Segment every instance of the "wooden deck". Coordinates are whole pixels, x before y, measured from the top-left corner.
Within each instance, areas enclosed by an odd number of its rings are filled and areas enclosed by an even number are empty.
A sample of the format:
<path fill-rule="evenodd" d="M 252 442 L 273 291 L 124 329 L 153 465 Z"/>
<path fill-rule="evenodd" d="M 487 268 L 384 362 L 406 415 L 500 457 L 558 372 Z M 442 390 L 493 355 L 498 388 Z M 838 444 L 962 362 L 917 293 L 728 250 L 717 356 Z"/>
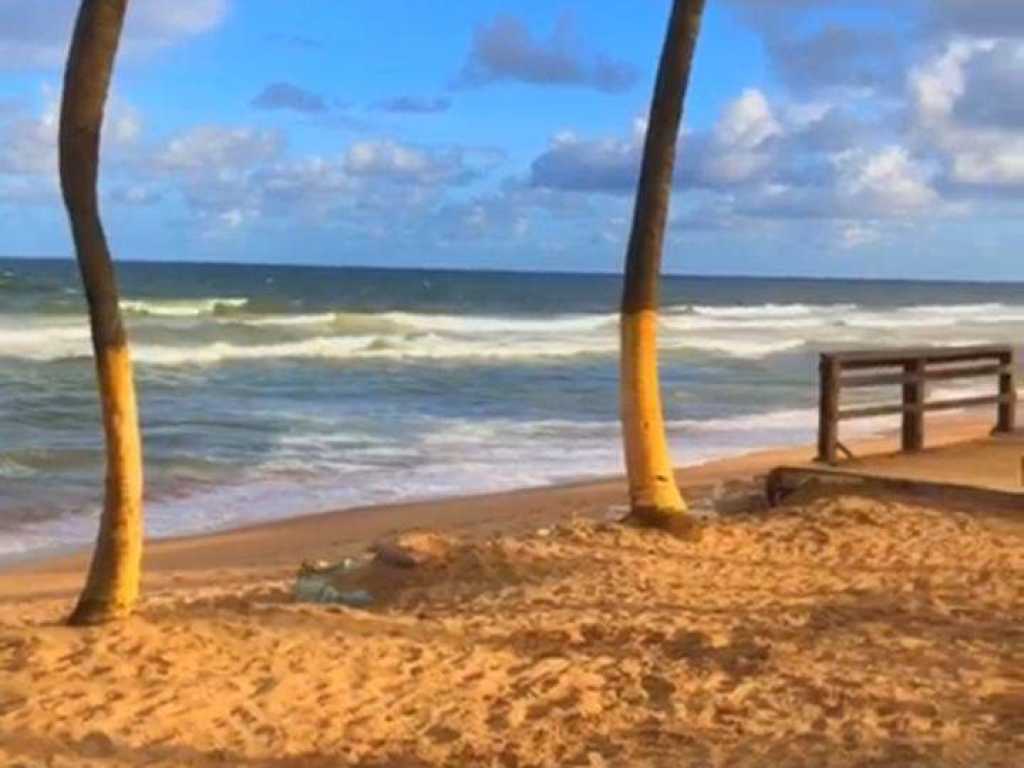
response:
<path fill-rule="evenodd" d="M 925 449 L 914 453 L 895 452 L 852 458 L 830 465 L 814 462 L 777 468 L 768 477 L 769 499 L 777 499 L 810 480 L 843 483 L 866 483 L 916 495 L 949 497 L 962 496 L 1020 509 L 1024 513 L 1024 465 L 1024 429 L 1013 432 Z"/>

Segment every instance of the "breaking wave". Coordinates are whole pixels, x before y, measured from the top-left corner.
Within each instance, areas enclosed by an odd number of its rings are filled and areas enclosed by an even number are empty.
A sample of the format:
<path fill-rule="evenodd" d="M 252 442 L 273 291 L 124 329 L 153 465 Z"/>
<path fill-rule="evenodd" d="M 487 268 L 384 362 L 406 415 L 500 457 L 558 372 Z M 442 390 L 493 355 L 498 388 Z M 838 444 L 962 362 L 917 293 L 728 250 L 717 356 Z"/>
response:
<path fill-rule="evenodd" d="M 257 312 L 247 298 L 226 296 L 184 300 L 124 300 L 134 356 L 142 364 L 169 366 L 210 365 L 230 361 L 288 359 L 419 361 L 440 360 L 549 360 L 587 356 L 613 356 L 618 350 L 618 316 L 614 313 L 575 313 L 545 316 L 432 313 L 406 311 L 360 312 L 333 311 L 297 313 Z M 692 353 L 725 358 L 756 360 L 812 348 L 842 345 L 931 344 L 941 332 L 941 343 L 996 342 L 1024 323 L 1024 307 L 998 303 L 877 308 L 848 304 L 768 304 L 752 306 L 668 306 L 661 315 L 660 349 L 670 354 Z M 0 355 L 43 362 L 90 356 L 89 328 L 81 316 L 37 317 L 27 323 L 23 316 L 0 316 Z"/>
<path fill-rule="evenodd" d="M 769 304 L 746 306 L 710 306 L 696 305 L 674 310 L 684 312 L 688 311 L 700 316 L 723 318 L 786 318 L 810 316 L 814 314 L 844 312 L 855 309 L 857 305 L 851 304 L 811 305 L 798 303 L 794 304 Z"/>
<path fill-rule="evenodd" d="M 144 300 L 128 299 L 121 300 L 120 305 L 122 310 L 127 313 L 145 316 L 164 317 L 200 317 L 206 315 L 215 315 L 227 311 L 243 309 L 250 301 L 246 298 L 230 298 L 212 297 L 214 298 L 161 300 L 149 299 Z"/>

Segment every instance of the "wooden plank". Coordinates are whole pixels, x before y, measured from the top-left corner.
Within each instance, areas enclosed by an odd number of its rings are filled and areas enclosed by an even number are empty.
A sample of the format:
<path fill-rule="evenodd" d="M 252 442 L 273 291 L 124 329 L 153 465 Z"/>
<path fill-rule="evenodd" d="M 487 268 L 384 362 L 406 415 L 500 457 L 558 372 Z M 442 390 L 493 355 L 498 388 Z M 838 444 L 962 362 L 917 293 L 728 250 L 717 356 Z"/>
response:
<path fill-rule="evenodd" d="M 995 431 L 1001 433 L 1013 432 L 1016 428 L 1017 392 L 1015 377 L 1015 352 L 1010 350 L 999 359 L 1006 370 L 1000 373 L 999 380 L 999 391 L 1001 400 L 998 412 L 997 423 Z"/>
<path fill-rule="evenodd" d="M 968 407 L 997 404 L 1004 403 L 1004 398 L 1000 395 L 985 396 L 942 401 L 930 403 L 926 403 L 923 407 L 923 411 L 934 411 L 947 410 Z"/>
<path fill-rule="evenodd" d="M 916 360 L 905 365 L 905 374 L 909 380 L 902 388 L 903 411 L 902 428 L 902 449 L 906 452 L 918 452 L 924 448 L 924 417 L 925 385 L 923 377 L 926 363 L 922 360 Z"/>
<path fill-rule="evenodd" d="M 818 461 L 833 464 L 837 461 L 838 431 L 840 387 L 839 381 L 840 367 L 833 355 L 823 354 L 820 359 L 819 368 L 820 391 L 819 396 L 819 420 Z"/>
<path fill-rule="evenodd" d="M 904 348 L 884 350 L 861 350 L 833 353 L 834 359 L 838 360 L 843 369 L 852 369 L 903 365 L 919 359 L 928 362 L 963 362 L 975 360 L 994 359 L 998 360 L 1012 351 L 1008 345 L 979 345 L 975 346 L 954 347 L 945 349 L 928 347 L 922 348 Z"/>
<path fill-rule="evenodd" d="M 838 420 L 847 420 L 886 415 L 902 414 L 907 411 L 915 411 L 925 412 L 1004 403 L 1004 398 L 1000 395 L 994 395 L 941 401 L 906 407 L 902 404 L 875 406 L 863 408 L 841 410 L 838 414 Z"/>
<path fill-rule="evenodd" d="M 860 375 L 841 377 L 840 382 L 842 388 L 864 388 L 898 384 L 903 385 L 915 383 L 920 380 L 929 381 L 944 381 L 962 378 L 976 378 L 1001 375 L 1014 372 L 1010 366 L 997 364 L 972 366 L 926 371 L 922 374 L 891 373 L 871 375 Z"/>
<path fill-rule="evenodd" d="M 892 405 L 874 406 L 862 408 L 839 410 L 838 417 L 839 421 L 888 415 L 903 414 L 905 409 L 902 403 Z"/>

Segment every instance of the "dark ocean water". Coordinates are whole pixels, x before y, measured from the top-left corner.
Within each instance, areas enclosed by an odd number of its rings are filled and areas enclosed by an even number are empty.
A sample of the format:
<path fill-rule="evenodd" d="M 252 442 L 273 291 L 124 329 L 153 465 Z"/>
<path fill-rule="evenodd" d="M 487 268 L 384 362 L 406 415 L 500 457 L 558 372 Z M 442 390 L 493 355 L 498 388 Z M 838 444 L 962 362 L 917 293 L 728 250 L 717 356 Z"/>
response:
<path fill-rule="evenodd" d="M 149 532 L 156 535 L 198 530 L 333 507 L 541 484 L 621 471 L 617 409 L 617 305 L 621 284 L 616 276 L 221 265 L 127 263 L 120 265 L 122 296 L 137 365 L 145 436 Z M 816 354 L 823 349 L 912 344 L 1019 342 L 1024 338 L 1024 285 L 668 277 L 663 284 L 662 362 L 666 412 L 677 462 L 688 463 L 761 446 L 810 442 L 815 424 Z M 102 471 L 97 403 L 82 296 L 73 262 L 0 260 L 0 558 L 89 541 L 94 534 Z M 875 429 L 892 422 L 878 421 L 860 428 Z"/>

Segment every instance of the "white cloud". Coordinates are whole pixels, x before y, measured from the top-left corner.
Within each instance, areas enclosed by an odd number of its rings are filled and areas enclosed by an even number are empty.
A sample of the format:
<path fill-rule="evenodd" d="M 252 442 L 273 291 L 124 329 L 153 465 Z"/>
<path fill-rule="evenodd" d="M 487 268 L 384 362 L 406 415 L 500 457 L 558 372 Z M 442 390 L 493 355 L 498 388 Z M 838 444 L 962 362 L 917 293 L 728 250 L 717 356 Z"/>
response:
<path fill-rule="evenodd" d="M 949 210 L 935 187 L 936 166 L 925 156 L 917 156 L 910 147 L 892 139 L 863 141 L 855 116 L 841 107 L 821 100 L 773 105 L 759 89 L 747 89 L 725 107 L 710 131 L 684 134 L 675 179 L 680 203 L 700 214 L 677 217 L 673 225 L 680 230 L 759 231 L 766 221 L 806 222 L 812 220 L 833 221 L 841 248 L 860 247 L 881 238 L 883 230 L 876 223 L 912 219 Z M 635 130 L 625 139 L 582 139 L 569 130 L 556 135 L 547 151 L 533 162 L 531 180 L 538 187 L 575 192 L 618 192 L 629 196 L 635 189 L 642 148 L 642 131 Z"/>
<path fill-rule="evenodd" d="M 71 0 L 0 0 L 0 69 L 57 69 L 63 65 L 73 26 L 78 3 Z M 122 45 L 127 55 L 143 54 L 213 29 L 223 21 L 229 9 L 228 0 L 133 0 L 128 6 Z"/>
<path fill-rule="evenodd" d="M 929 183 L 927 171 L 919 164 L 913 161 L 904 147 L 890 146 L 874 152 L 852 149 L 835 155 L 833 159 L 838 172 L 836 188 L 839 200 L 848 208 L 882 217 L 891 217 L 915 213 L 938 203 L 939 196 Z"/>
<path fill-rule="evenodd" d="M 173 2 L 154 2 L 150 0 L 130 2 L 125 27 L 126 40 L 148 40 L 165 44 L 207 32 L 218 26 L 226 18 L 229 8 L 228 0 L 177 0 Z"/>
<path fill-rule="evenodd" d="M 157 156 L 157 163 L 167 170 L 208 172 L 212 170 L 245 169 L 274 159 L 282 153 L 285 143 L 281 132 L 272 130 L 204 125 L 192 129 L 186 133 L 169 141 Z"/>
<path fill-rule="evenodd" d="M 941 120 L 949 117 L 956 103 L 964 94 L 967 85 L 963 66 L 978 52 L 991 49 L 994 43 L 990 41 L 964 40 L 955 40 L 949 44 L 945 51 L 939 56 L 914 69 L 909 76 L 909 86 L 919 112 L 922 117 Z"/>
<path fill-rule="evenodd" d="M 747 180 L 765 168 L 772 158 L 766 146 L 769 141 L 782 135 L 783 129 L 763 93 L 756 89 L 748 89 L 727 106 L 713 130 L 708 154 L 703 159 L 708 177 L 722 183 L 733 184 Z"/>
<path fill-rule="evenodd" d="M 952 184 L 985 187 L 1024 187 L 1024 114 L 1012 103 L 1008 112 L 990 100 L 1001 96 L 989 85 L 998 74 L 992 71 L 1006 60 L 1024 61 L 1024 41 L 958 40 L 949 43 L 943 52 L 917 67 L 910 75 L 909 82 L 918 133 L 939 152 L 948 167 L 949 180 Z"/>
<path fill-rule="evenodd" d="M 478 86 L 499 81 L 511 80 L 540 85 L 558 85 L 591 88 L 606 92 L 622 91 L 630 88 L 637 78 L 637 73 L 631 65 L 603 53 L 590 53 L 578 33 L 574 17 L 564 13 L 558 20 L 549 39 L 536 39 L 522 20 L 512 15 L 500 15 L 489 24 L 481 25 L 475 29 L 471 51 L 455 82 L 462 86 Z"/>
<path fill-rule="evenodd" d="M 219 214 L 218 220 L 229 229 L 239 229 L 249 216 L 247 212 L 239 208 L 232 208 Z"/>
<path fill-rule="evenodd" d="M 458 146 L 438 147 L 411 146 L 390 138 L 357 141 L 335 153 L 293 156 L 287 152 L 285 138 L 280 132 L 245 126 L 203 125 L 166 140 L 150 152 L 137 169 L 143 180 L 157 180 L 164 186 L 163 198 L 180 198 L 204 238 L 228 236 L 254 226 L 275 227 L 286 221 L 314 228 L 343 227 L 367 237 L 389 237 L 411 218 L 427 216 L 442 203 L 447 190 L 482 175 L 504 157 L 493 150 Z M 126 191 L 121 194 L 121 202 L 134 202 Z"/>
<path fill-rule="evenodd" d="M 412 146 L 388 139 L 356 141 L 348 150 L 344 159 L 345 170 L 355 176 L 368 177 L 428 186 L 446 183 L 461 183 L 469 180 L 501 160 L 500 153 L 488 150 L 471 151 L 464 148 L 428 149 Z"/>
<path fill-rule="evenodd" d="M 877 228 L 858 222 L 845 223 L 840 226 L 839 235 L 840 243 L 843 248 L 848 250 L 852 250 L 876 243 L 881 239 L 881 235 Z"/>
<path fill-rule="evenodd" d="M 58 163 L 59 95 L 52 86 L 44 85 L 42 92 L 42 106 L 36 113 L 23 108 L 13 108 L 0 116 L 0 198 L 39 202 L 57 202 L 59 190 Z M 135 150 L 140 141 L 143 123 L 141 113 L 114 94 L 110 99 L 102 134 L 103 143 L 102 154 L 104 169 L 110 169 L 119 165 Z"/>
<path fill-rule="evenodd" d="M 756 89 L 747 89 L 734 101 L 727 106 L 713 132 L 716 141 L 725 146 L 754 149 L 762 145 L 765 141 L 782 133 L 782 129 L 763 93 Z"/>
<path fill-rule="evenodd" d="M 57 147 L 58 127 L 57 108 L 55 104 L 48 104 L 40 115 L 31 115 L 22 113 L 14 116 L 4 124 L 0 138 L 0 172 L 10 174 L 57 174 Z"/>
<path fill-rule="evenodd" d="M 763 173 L 771 164 L 776 151 L 775 141 L 784 137 L 787 130 L 760 90 L 748 89 L 728 105 L 710 132 L 697 133 L 683 132 L 676 168 L 676 182 L 682 186 L 718 189 L 745 183 Z M 580 191 L 600 191 L 624 194 L 634 191 L 639 170 L 647 120 L 638 118 L 633 121 L 631 132 L 624 138 L 583 139 L 572 131 L 564 130 L 554 136 L 548 149 L 533 162 L 530 175 L 535 186 Z M 807 120 L 805 112 L 798 112 L 802 119 Z"/>
<path fill-rule="evenodd" d="M 387 176 L 419 180 L 432 176 L 440 170 L 431 157 L 424 152 L 392 141 L 361 141 L 352 145 L 347 153 L 345 162 L 347 170 L 353 174 Z"/>

